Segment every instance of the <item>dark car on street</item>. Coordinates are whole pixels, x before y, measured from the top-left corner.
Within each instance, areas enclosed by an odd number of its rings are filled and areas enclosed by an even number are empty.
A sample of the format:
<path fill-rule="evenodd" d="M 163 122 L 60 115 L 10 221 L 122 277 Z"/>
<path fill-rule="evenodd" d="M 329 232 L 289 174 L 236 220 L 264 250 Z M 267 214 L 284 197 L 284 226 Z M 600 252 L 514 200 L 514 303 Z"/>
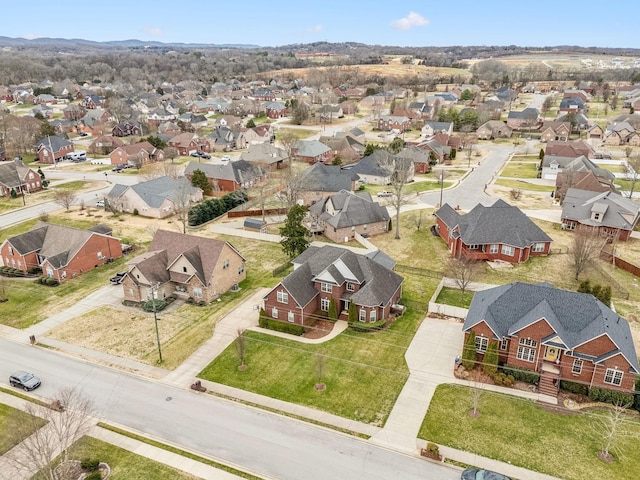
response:
<path fill-rule="evenodd" d="M 22 371 L 18 371 L 9 376 L 9 382 L 12 387 L 22 388 L 26 391 L 31 391 L 37 388 L 41 385 L 41 380 L 36 376 L 30 373 Z"/>
<path fill-rule="evenodd" d="M 511 480 L 511 478 L 496 472 L 482 469 L 468 468 L 463 471 L 461 478 L 463 480 Z"/>

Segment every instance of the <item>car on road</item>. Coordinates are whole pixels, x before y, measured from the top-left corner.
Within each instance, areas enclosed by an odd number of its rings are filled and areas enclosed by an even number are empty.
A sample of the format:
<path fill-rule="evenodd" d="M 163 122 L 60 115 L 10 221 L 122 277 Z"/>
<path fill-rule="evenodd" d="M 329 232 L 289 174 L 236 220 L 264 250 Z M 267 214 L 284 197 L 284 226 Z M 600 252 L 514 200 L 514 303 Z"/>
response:
<path fill-rule="evenodd" d="M 388 191 L 382 191 L 377 193 L 377 197 L 390 197 L 394 194 L 392 192 Z"/>
<path fill-rule="evenodd" d="M 113 285 L 117 285 L 121 284 L 127 272 L 128 271 L 122 271 L 124 272 L 119 272 L 114 276 L 110 278 L 110 283 Z"/>
<path fill-rule="evenodd" d="M 18 371 L 10 375 L 9 382 L 12 387 L 22 388 L 26 391 L 31 391 L 37 388 L 41 385 L 41 380 L 36 376 L 30 373 L 23 371 Z"/>
<path fill-rule="evenodd" d="M 463 480 L 511 480 L 511 478 L 496 472 L 482 469 L 468 468 L 463 471 L 461 478 Z"/>
<path fill-rule="evenodd" d="M 231 159 L 232 158 L 228 155 L 223 155 L 221 158 L 222 161 L 230 161 Z"/>
<path fill-rule="evenodd" d="M 201 151 L 197 151 L 190 153 L 191 158 L 192 157 L 198 157 L 206 159 L 210 159 L 211 157 L 211 155 Z"/>
<path fill-rule="evenodd" d="M 96 203 L 96 207 L 101 208 L 105 207 L 105 203 L 104 200 L 98 200 Z"/>
<path fill-rule="evenodd" d="M 120 164 L 116 164 L 111 170 L 114 172 L 119 172 L 125 168 L 124 165 Z"/>

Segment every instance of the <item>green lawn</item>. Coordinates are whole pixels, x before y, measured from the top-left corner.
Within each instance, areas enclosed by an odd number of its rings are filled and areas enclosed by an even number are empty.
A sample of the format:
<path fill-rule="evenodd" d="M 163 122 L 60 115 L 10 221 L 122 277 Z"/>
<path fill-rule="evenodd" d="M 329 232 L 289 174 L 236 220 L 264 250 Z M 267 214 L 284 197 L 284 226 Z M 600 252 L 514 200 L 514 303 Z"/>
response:
<path fill-rule="evenodd" d="M 307 344 L 255 332 L 247 332 L 247 352 L 246 357 L 247 371 L 237 370 L 239 363 L 234 343 L 203 370 L 198 377 L 290 402 L 312 407 L 344 417 L 379 426 L 383 425 L 408 375 L 404 354 L 424 314 L 409 310 L 390 327 L 382 332 L 365 334 L 347 331 L 325 344 Z M 317 357 L 323 355 L 325 366 L 322 381 L 328 387 L 323 391 L 318 391 L 313 387 L 318 381 L 316 374 Z"/>
<path fill-rule="evenodd" d="M 287 128 L 281 126 L 278 131 L 278 139 L 285 134 L 290 134 L 297 139 L 305 139 L 310 136 L 317 132 L 315 130 L 300 128 Z"/>
<path fill-rule="evenodd" d="M 553 186 L 540 185 L 531 183 L 521 180 L 512 180 L 500 178 L 494 183 L 497 185 L 510 188 L 514 188 L 524 190 L 543 192 L 552 192 L 556 188 Z"/>
<path fill-rule="evenodd" d="M 537 178 L 537 163 L 533 162 L 518 162 L 510 161 L 501 173 L 501 177 L 520 178 L 526 179 L 529 178 Z"/>
<path fill-rule="evenodd" d="M 467 290 L 461 296 L 461 290 L 456 288 L 443 287 L 441 291 L 436 300 L 436 303 L 455 306 L 465 308 L 469 308 L 475 292 Z"/>
<path fill-rule="evenodd" d="M 597 164 L 598 167 L 611 172 L 616 173 L 626 173 L 627 171 L 624 165 L 616 164 L 618 165 L 610 164 Z"/>
<path fill-rule="evenodd" d="M 10 421 L 20 421 L 20 419 L 28 417 L 29 414 L 6 405 L 0 403 L 0 432 L 8 432 Z M 15 446 L 10 435 L 2 434 L 0 437 L 0 456 L 4 454 Z M 44 425 L 46 422 L 42 419 L 40 426 Z"/>
<path fill-rule="evenodd" d="M 640 463 L 637 459 L 638 437 L 640 433 L 640 419 L 630 417 L 624 424 L 636 435 L 636 439 L 621 439 L 618 444 L 621 455 L 609 464 L 603 462 L 595 455 L 602 447 L 602 441 L 593 432 L 594 424 L 602 413 L 595 412 L 573 415 L 553 413 L 542 408 L 532 401 L 485 391 L 480 398 L 479 407 L 480 416 L 476 419 L 468 415 L 472 405 L 470 388 L 454 385 L 439 385 L 436 390 L 420 430 L 419 437 L 444 445 L 568 480 L 597 479 L 635 480 L 640 477 Z"/>
<path fill-rule="evenodd" d="M 84 436 L 70 449 L 70 458 L 80 459 L 91 458 L 110 464 L 111 472 L 110 480 L 145 480 L 149 479 L 176 480 L 189 480 L 199 478 L 115 446 L 90 437 Z"/>

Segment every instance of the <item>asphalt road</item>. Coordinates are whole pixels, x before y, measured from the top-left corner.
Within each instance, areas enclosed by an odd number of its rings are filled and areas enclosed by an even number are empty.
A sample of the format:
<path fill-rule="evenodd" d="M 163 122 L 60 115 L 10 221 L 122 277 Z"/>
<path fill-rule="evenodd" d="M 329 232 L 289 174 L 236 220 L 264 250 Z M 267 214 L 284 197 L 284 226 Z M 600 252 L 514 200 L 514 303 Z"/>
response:
<path fill-rule="evenodd" d="M 173 387 L 86 362 L 44 349 L 23 345 L 0 339 L 0 379 L 6 380 L 11 372 L 22 369 L 36 373 L 43 381 L 42 386 L 34 393 L 51 399 L 60 388 L 77 387 L 95 403 L 98 417 L 107 422 L 114 422 L 249 471 L 266 478 L 299 480 L 354 479 L 451 480 L 460 478 L 460 471 L 373 445 L 366 441 L 292 419 L 217 398 Z"/>

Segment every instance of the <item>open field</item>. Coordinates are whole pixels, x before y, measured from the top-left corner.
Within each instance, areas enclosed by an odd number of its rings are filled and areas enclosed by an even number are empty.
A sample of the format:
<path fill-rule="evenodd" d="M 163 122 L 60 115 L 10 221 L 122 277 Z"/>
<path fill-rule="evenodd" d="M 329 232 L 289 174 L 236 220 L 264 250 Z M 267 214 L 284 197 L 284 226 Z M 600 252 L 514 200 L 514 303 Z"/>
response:
<path fill-rule="evenodd" d="M 637 439 L 640 434 L 640 418 L 628 417 L 623 428 L 629 430 L 636 438 L 620 438 L 616 443 L 618 453 L 612 452 L 616 458 L 612 463 L 602 462 L 595 453 L 602 449 L 604 439 L 594 433 L 594 426 L 603 419 L 604 413 L 599 411 L 590 411 L 579 414 L 561 414 L 546 410 L 532 401 L 486 391 L 481 394 L 478 409 L 481 416 L 474 418 L 468 414 L 473 408 L 470 388 L 456 385 L 439 385 L 435 392 L 419 433 L 419 438 L 426 439 L 437 443 L 568 480 L 599 479 L 634 480 L 640 476 L 640 464 L 637 460 Z"/>

